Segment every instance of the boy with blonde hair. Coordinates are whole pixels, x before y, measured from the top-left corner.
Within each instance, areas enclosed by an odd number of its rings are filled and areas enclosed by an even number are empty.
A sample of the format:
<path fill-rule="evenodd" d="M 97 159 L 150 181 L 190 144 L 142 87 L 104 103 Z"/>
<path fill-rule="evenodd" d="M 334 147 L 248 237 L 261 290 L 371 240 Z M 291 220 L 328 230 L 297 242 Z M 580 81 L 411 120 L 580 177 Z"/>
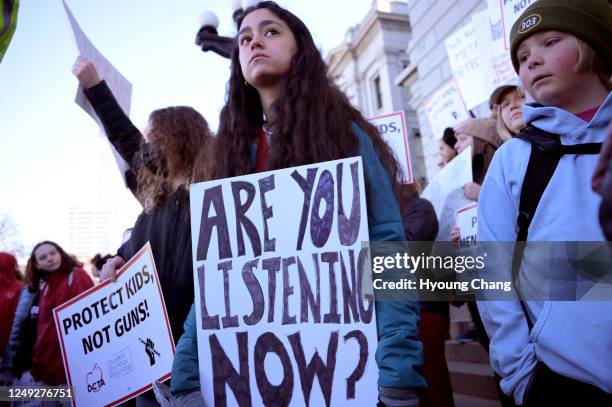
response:
<path fill-rule="evenodd" d="M 590 189 L 590 182 L 606 127 L 612 118 L 612 98 L 609 78 L 612 71 L 612 11 L 606 0 L 539 0 L 526 9 L 514 25 L 510 34 L 512 62 L 525 89 L 535 101 L 524 106 L 524 120 L 528 127 L 498 150 L 490 166 L 480 194 L 478 241 L 605 241 L 597 217 L 598 208 L 601 198 Z M 579 301 L 522 301 L 521 284 L 530 278 L 522 253 L 518 252 L 518 265 L 511 266 L 513 280 L 518 281 L 517 301 L 479 301 L 478 307 L 490 340 L 490 355 L 493 368 L 502 378 L 501 387 L 506 394 L 513 395 L 518 405 L 612 405 L 612 301 L 597 302 Z"/>

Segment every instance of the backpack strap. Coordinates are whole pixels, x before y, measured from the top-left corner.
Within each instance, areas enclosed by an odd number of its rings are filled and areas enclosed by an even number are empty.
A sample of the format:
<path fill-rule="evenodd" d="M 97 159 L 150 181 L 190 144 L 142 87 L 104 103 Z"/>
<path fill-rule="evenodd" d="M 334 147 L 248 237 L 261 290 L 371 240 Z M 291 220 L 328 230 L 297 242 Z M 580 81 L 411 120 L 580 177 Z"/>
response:
<path fill-rule="evenodd" d="M 562 156 L 566 154 L 599 154 L 602 143 L 590 143 L 575 145 L 561 145 L 559 135 L 546 132 L 530 125 L 516 137 L 528 142 L 532 145 L 528 165 L 523 180 L 520 197 L 519 212 L 517 219 L 518 232 L 516 242 L 527 242 L 528 230 L 540 200 L 552 177 Z M 530 332 L 533 327 L 533 322 L 530 318 L 518 287 L 518 280 L 525 244 L 518 244 L 514 248 L 512 266 L 512 281 L 519 297 L 521 306 L 526 317 Z"/>

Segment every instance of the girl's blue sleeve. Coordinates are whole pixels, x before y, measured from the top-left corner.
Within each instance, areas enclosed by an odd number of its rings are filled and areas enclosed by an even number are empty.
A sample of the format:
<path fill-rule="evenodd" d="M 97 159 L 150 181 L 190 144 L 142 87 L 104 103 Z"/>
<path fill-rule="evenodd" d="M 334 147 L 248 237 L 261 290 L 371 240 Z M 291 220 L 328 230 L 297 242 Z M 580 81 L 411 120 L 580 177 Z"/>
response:
<path fill-rule="evenodd" d="M 390 388 L 406 388 L 418 390 L 426 388 L 426 382 L 419 373 L 423 360 L 422 345 L 418 336 L 419 306 L 418 301 L 376 301 L 376 309 L 378 336 L 379 340 L 376 355 L 376 359 L 379 369 L 379 386 Z M 377 154 L 370 137 L 353 123 L 353 129 L 359 140 L 359 152 L 363 161 L 365 182 L 366 186 L 369 235 L 370 241 L 405 241 L 398 202 L 394 191 L 391 177 L 384 167 Z"/>
<path fill-rule="evenodd" d="M 178 396 L 200 390 L 198 354 L 195 305 L 193 304 L 184 324 L 184 332 L 179 341 L 176 348 L 176 353 L 173 362 L 171 384 L 171 390 L 172 394 Z"/>

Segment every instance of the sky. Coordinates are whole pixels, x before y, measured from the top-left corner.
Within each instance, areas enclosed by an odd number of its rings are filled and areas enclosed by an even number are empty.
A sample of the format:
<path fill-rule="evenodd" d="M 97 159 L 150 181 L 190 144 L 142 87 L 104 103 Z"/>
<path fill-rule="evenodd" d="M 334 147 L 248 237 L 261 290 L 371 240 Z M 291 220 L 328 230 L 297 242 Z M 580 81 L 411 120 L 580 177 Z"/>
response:
<path fill-rule="evenodd" d="M 45 239 L 66 242 L 68 226 L 68 208 L 110 208 L 117 213 L 114 228 L 119 241 L 120 231 L 132 226 L 140 209 L 132 195 L 124 188 L 110 151 L 101 137 L 97 124 L 74 102 L 78 82 L 70 71 L 78 53 L 60 0 L 21 0 L 17 28 L 0 68 L 0 212 L 9 215 L 16 223 L 26 247 Z M 234 35 L 231 0 L 168 2 L 164 0 L 66 0 L 83 30 L 98 49 L 132 84 L 131 119 L 138 128 L 144 128 L 150 111 L 172 105 L 189 105 L 200 111 L 216 132 L 220 109 L 224 103 L 226 83 L 229 76 L 229 61 L 211 52 L 203 53 L 194 43 L 199 26 L 199 15 L 206 10 L 213 11 L 219 18 L 221 35 Z M 310 29 L 317 45 L 324 53 L 341 44 L 347 29 L 361 21 L 372 6 L 372 0 L 280 0 L 279 4 L 288 8 L 302 19 Z"/>

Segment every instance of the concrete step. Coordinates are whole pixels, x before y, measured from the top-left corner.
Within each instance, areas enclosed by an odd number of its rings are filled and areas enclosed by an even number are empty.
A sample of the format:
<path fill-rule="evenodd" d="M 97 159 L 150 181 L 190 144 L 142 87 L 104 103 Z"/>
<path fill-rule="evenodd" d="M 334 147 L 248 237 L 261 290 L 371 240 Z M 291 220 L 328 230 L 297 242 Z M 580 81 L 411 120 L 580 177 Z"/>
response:
<path fill-rule="evenodd" d="M 475 363 L 479 363 L 488 365 L 490 364 L 489 357 L 482 345 L 478 341 L 468 342 L 461 342 L 454 340 L 448 340 L 445 344 L 445 353 L 447 361 L 453 361 Z"/>
<path fill-rule="evenodd" d="M 501 403 L 497 400 L 494 400 L 465 395 L 463 394 L 454 393 L 453 395 L 455 407 L 501 407 Z"/>
<path fill-rule="evenodd" d="M 473 363 L 453 361 L 447 361 L 450 374 L 453 391 L 456 393 L 482 398 L 496 400 L 499 398 L 492 369 L 488 364 Z"/>

